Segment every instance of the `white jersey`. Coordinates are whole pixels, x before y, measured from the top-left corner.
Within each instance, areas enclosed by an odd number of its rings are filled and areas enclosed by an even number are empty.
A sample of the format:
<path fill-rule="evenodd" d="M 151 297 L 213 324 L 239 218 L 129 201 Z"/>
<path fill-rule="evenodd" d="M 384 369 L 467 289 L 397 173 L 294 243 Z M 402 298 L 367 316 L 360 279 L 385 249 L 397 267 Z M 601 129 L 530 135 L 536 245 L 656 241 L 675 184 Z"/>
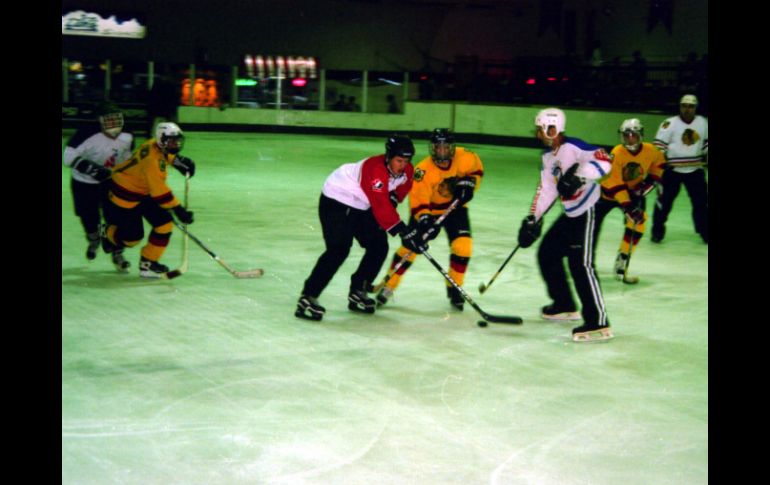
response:
<path fill-rule="evenodd" d="M 604 149 L 575 138 L 565 138 L 563 142 L 555 152 L 549 148 L 542 155 L 541 178 L 530 211 L 539 220 L 550 207 L 557 197 L 560 197 L 565 213 L 569 217 L 578 217 L 593 207 L 600 197 L 601 189 L 598 180 L 606 176 L 611 168 L 610 158 Z M 557 184 L 562 174 L 576 163 L 580 164 L 575 174 L 585 182 L 570 199 L 566 199 L 558 195 Z"/>
<path fill-rule="evenodd" d="M 79 159 L 86 159 L 110 169 L 130 157 L 132 153 L 134 140 L 131 133 L 122 132 L 114 139 L 104 134 L 98 125 L 78 130 L 68 142 L 63 155 L 63 164 L 71 168 Z M 87 184 L 98 184 L 99 182 L 92 177 L 73 169 L 72 174 L 73 179 Z"/>
<path fill-rule="evenodd" d="M 687 123 L 678 116 L 667 118 L 660 126 L 655 136 L 654 145 L 665 154 L 669 167 L 680 173 L 689 173 L 702 169 L 704 162 L 704 157 L 708 152 L 708 120 L 697 114 L 691 123 Z"/>

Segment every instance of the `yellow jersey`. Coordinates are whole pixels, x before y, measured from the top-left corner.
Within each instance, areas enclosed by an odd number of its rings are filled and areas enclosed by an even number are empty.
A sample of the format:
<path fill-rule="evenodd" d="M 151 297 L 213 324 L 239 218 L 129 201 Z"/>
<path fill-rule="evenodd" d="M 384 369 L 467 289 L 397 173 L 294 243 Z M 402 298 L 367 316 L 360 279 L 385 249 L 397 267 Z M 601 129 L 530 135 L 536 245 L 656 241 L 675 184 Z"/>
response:
<path fill-rule="evenodd" d="M 602 199 L 617 201 L 621 206 L 630 202 L 629 190 L 637 189 L 644 183 L 660 182 L 666 161 L 664 155 L 652 143 L 641 143 L 641 148 L 638 153 L 633 154 L 621 144 L 615 146 L 611 152 L 612 166 L 608 176 L 601 181 L 602 193 Z"/>
<path fill-rule="evenodd" d="M 175 155 L 165 155 L 157 145 L 154 139 L 150 139 L 138 147 L 129 159 L 115 166 L 112 173 L 112 182 L 109 195 L 110 200 L 117 205 L 124 208 L 130 209 L 136 206 L 143 200 L 149 197 L 156 202 L 163 208 L 170 209 L 180 204 L 166 183 L 167 175 L 167 168 L 171 166 Z"/>
<path fill-rule="evenodd" d="M 416 218 L 427 213 L 434 215 L 442 214 L 450 204 L 453 199 L 453 191 L 455 183 L 460 179 L 466 177 L 475 177 L 475 183 L 474 193 L 478 191 L 483 173 L 483 165 L 477 154 L 462 147 L 456 147 L 454 155 L 448 168 L 444 169 L 437 166 L 429 156 L 420 161 L 415 168 L 412 187 L 409 195 L 410 211 L 412 216 Z"/>

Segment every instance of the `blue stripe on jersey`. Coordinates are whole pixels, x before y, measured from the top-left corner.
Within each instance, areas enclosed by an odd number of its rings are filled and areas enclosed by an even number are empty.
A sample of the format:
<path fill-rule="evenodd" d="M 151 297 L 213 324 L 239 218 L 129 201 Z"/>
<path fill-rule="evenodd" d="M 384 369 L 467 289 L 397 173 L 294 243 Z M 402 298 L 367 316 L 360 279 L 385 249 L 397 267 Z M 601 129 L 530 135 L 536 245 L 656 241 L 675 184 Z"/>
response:
<path fill-rule="evenodd" d="M 570 208 L 564 208 L 565 212 L 569 213 L 574 211 L 580 208 L 590 197 L 592 193 L 596 188 L 598 184 L 592 184 L 591 188 L 589 190 L 578 204 Z"/>
<path fill-rule="evenodd" d="M 602 170 L 601 166 L 595 161 L 591 160 L 589 163 L 595 166 L 599 173 L 603 176 L 607 173 L 606 172 Z"/>
<path fill-rule="evenodd" d="M 576 146 L 582 150 L 587 150 L 593 151 L 599 149 L 600 147 L 586 142 L 583 140 L 576 138 L 569 137 L 565 137 L 565 143 L 570 143 Z"/>

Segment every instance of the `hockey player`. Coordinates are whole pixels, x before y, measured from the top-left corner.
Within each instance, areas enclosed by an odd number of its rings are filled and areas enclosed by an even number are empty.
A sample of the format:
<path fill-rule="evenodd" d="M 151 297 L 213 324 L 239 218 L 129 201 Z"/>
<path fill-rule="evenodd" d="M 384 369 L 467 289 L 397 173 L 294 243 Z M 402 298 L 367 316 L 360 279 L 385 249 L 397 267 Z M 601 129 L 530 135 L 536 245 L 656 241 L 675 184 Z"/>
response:
<path fill-rule="evenodd" d="M 326 250 L 318 259 L 310 275 L 305 282 L 297 306 L 295 317 L 321 321 L 326 310 L 318 303 L 317 299 L 332 279 L 349 254 L 354 238 L 364 249 L 364 255 L 355 273 L 351 276 L 347 307 L 352 311 L 370 314 L 375 312 L 375 301 L 366 295 L 387 256 L 388 244 L 386 231 L 393 236 L 400 235 L 402 244 L 419 254 L 427 248 L 427 244 L 421 241 L 417 227 L 409 227 L 401 221 L 395 206 L 405 198 L 411 188 L 414 171 L 411 162 L 414 152 L 414 145 L 408 137 L 393 135 L 385 142 L 385 153 L 340 166 L 325 181 L 319 203 L 319 213 Z"/>
<path fill-rule="evenodd" d="M 704 242 L 708 244 L 708 200 L 707 185 L 704 168 L 707 163 L 708 151 L 708 122 L 706 118 L 695 114 L 698 102 L 696 96 L 687 93 L 680 100 L 680 116 L 668 118 L 660 126 L 653 142 L 666 156 L 667 163 L 653 213 L 652 241 L 658 243 L 662 241 L 665 235 L 665 223 L 683 183 L 692 202 L 692 214 L 695 230 L 701 237 Z"/>
<path fill-rule="evenodd" d="M 600 196 L 599 180 L 609 172 L 611 165 L 610 158 L 604 150 L 565 135 L 566 119 L 564 112 L 556 108 L 547 108 L 539 112 L 535 118 L 536 136 L 547 148 L 542 156 L 541 177 L 528 215 L 522 221 L 518 237 L 519 247 L 528 248 L 539 238 L 542 227 L 542 217 L 558 196 L 561 201 L 564 211 L 545 234 L 538 251 L 539 267 L 553 303 L 542 308 L 542 318 L 549 320 L 580 320 L 563 264 L 565 256 L 582 305 L 583 325 L 572 329 L 574 341 L 599 340 L 612 338 L 599 281 L 594 268 L 595 241 L 598 226 L 595 220 L 595 205 Z"/>
<path fill-rule="evenodd" d="M 409 199 L 412 224 L 416 224 L 427 241 L 435 238 L 440 230 L 434 223 L 437 217 L 444 213 L 455 198 L 459 201 L 457 208 L 452 211 L 443 222 L 450 247 L 450 266 L 449 275 L 458 285 L 462 285 L 472 251 L 472 240 L 467 205 L 478 189 L 483 175 L 483 165 L 477 154 L 462 147 L 456 147 L 454 134 L 447 129 L 439 128 L 434 130 L 430 138 L 429 151 L 430 155 L 419 162 L 415 169 L 414 184 L 410 192 Z M 405 262 L 388 281 L 377 296 L 378 306 L 385 305 L 399 284 L 404 274 L 416 258 L 416 254 L 412 252 Z M 450 304 L 462 312 L 465 301 L 459 291 L 447 282 L 446 289 Z M 402 246 L 395 252 L 391 265 L 391 272 L 410 250 Z"/>
<path fill-rule="evenodd" d="M 124 247 L 136 246 L 144 238 L 143 217 L 153 226 L 147 243 L 141 250 L 140 276 L 147 278 L 161 278 L 170 268 L 158 262 L 169 242 L 173 226 L 171 210 L 180 222 L 190 225 L 193 221 L 193 212 L 185 210 L 166 183 L 168 165 L 175 162 L 180 167 L 185 167 L 190 174 L 194 173 L 194 163 L 188 158 L 178 155 L 184 144 L 184 134 L 176 123 L 162 122 L 156 128 L 155 137 L 148 140 L 135 150 L 132 157 L 114 168 L 109 194 L 110 202 L 107 213 L 108 225 L 102 236 L 102 246 L 105 252 L 111 253 Z"/>
<path fill-rule="evenodd" d="M 614 147 L 611 153 L 612 167 L 607 178 L 601 180 L 601 198 L 596 206 L 596 223 L 599 228 L 608 212 L 619 206 L 626 216 L 624 233 L 615 263 L 615 277 L 624 282 L 629 259 L 644 233 L 647 219 L 645 197 L 654 187 L 656 183 L 660 183 L 666 161 L 662 153 L 653 144 L 643 142 L 644 128 L 639 119 L 631 118 L 623 121 L 618 131 L 621 135 L 621 143 Z"/>
<path fill-rule="evenodd" d="M 63 164 L 72 168 L 71 187 L 75 212 L 80 219 L 86 235 L 87 243 L 86 256 L 89 261 L 95 259 L 99 248 L 99 230 L 104 209 L 107 203 L 107 195 L 112 168 L 130 156 L 134 146 L 134 136 L 130 133 L 123 131 L 124 121 L 120 108 L 113 104 L 105 102 L 97 107 L 95 123 L 79 129 L 68 142 L 63 155 Z M 130 264 L 125 260 L 122 249 L 112 253 L 112 260 L 117 270 L 126 273 Z"/>

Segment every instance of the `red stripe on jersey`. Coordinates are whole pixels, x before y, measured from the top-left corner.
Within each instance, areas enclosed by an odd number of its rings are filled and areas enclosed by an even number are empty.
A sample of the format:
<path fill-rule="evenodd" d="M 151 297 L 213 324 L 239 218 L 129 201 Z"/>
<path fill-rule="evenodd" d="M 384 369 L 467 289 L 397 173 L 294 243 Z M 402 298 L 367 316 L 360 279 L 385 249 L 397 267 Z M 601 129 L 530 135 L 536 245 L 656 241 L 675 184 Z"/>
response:
<path fill-rule="evenodd" d="M 173 201 L 174 197 L 172 193 L 173 192 L 168 192 L 160 195 L 152 198 L 152 199 L 160 205 L 168 203 L 172 201 Z"/>
<path fill-rule="evenodd" d="M 467 263 L 465 264 L 460 263 L 453 261 L 450 258 L 450 265 L 451 269 L 459 273 L 465 273 L 467 268 Z"/>

